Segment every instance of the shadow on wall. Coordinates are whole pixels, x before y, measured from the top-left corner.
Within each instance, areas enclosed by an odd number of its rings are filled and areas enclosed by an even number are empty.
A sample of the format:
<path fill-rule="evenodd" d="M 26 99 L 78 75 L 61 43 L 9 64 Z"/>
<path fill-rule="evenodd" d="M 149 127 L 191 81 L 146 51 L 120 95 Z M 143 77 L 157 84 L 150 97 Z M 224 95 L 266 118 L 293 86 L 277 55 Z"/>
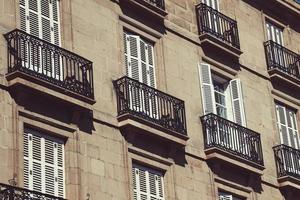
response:
<path fill-rule="evenodd" d="M 87 109 L 65 101 L 59 99 L 48 95 L 41 92 L 34 91 L 29 89 L 25 87 L 18 87 L 10 91 L 11 96 L 14 98 L 17 104 L 25 108 L 25 110 L 45 116 L 67 124 L 76 124 L 80 130 L 89 134 L 92 134 L 92 131 L 95 130 L 93 123 L 93 114 L 92 110 Z"/>
<path fill-rule="evenodd" d="M 124 136 L 128 143 L 132 144 L 133 146 L 148 152 L 166 159 L 171 158 L 177 165 L 184 166 L 188 163 L 185 157 L 185 148 L 182 146 L 176 145 L 168 141 L 163 140 L 160 138 L 156 138 L 148 134 L 144 134 L 140 132 L 136 132 L 133 130 L 121 130 L 123 136 Z"/>
<path fill-rule="evenodd" d="M 233 168 L 233 166 L 229 164 L 215 165 L 212 163 L 208 163 L 209 167 L 210 167 L 214 174 L 218 174 L 216 175 L 221 178 L 232 182 L 245 187 L 250 187 L 257 193 L 262 193 L 263 191 L 262 185 L 261 182 L 261 177 L 258 175 L 251 173 L 240 168 L 239 167 Z M 219 180 L 217 180 L 221 182 L 223 181 Z M 226 184 L 228 183 L 223 183 Z"/>
<path fill-rule="evenodd" d="M 156 15 L 150 12 L 147 12 L 147 9 L 142 8 L 131 3 L 125 0 L 124 1 L 120 1 L 120 5 L 123 14 L 139 22 L 144 25 L 148 26 L 149 28 L 157 31 L 162 34 L 165 34 L 164 19 L 156 16 Z M 134 5 L 134 10 L 133 8 Z"/>

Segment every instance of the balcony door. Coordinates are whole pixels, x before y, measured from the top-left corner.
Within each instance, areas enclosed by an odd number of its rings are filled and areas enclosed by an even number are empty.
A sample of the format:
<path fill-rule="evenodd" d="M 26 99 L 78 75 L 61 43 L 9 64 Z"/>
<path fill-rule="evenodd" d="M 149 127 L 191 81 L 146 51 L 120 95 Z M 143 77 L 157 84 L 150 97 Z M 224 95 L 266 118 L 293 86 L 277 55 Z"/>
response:
<path fill-rule="evenodd" d="M 279 27 L 269 22 L 266 22 L 267 38 L 269 40 L 271 40 L 282 46 L 284 46 L 283 41 L 283 30 Z"/>
<path fill-rule="evenodd" d="M 284 52 L 280 46 L 284 46 L 283 37 L 283 29 L 270 22 L 267 21 L 266 24 L 267 40 L 270 40 L 279 45 L 277 45 L 273 47 L 274 52 L 270 54 L 270 55 L 275 63 L 273 64 L 283 67 L 288 68 L 287 63 L 284 61 L 287 59 Z M 279 47 L 277 46 L 280 45 Z"/>
<path fill-rule="evenodd" d="M 287 107 L 280 104 L 276 104 L 277 121 L 278 129 L 280 134 L 280 138 L 281 144 L 284 144 L 295 149 L 300 149 L 299 134 L 297 123 L 296 112 L 293 110 Z M 295 160 L 293 155 L 285 154 L 281 156 L 284 156 L 283 161 L 285 170 L 286 170 L 298 173 L 300 176 L 300 162 L 299 160 Z M 289 161 L 288 164 L 284 162 Z"/>
<path fill-rule="evenodd" d="M 208 144 L 213 143 L 217 143 L 217 144 L 232 150 L 237 151 L 244 154 L 250 154 L 250 150 L 246 144 L 249 140 L 246 134 L 244 135 L 243 131 L 240 131 L 239 125 L 241 126 L 246 126 L 246 121 L 245 117 L 242 90 L 241 83 L 239 79 L 234 79 L 229 81 L 221 77 L 215 75 L 211 73 L 210 65 L 202 62 L 199 66 L 199 70 L 200 80 L 202 91 L 202 99 L 204 114 L 214 113 L 221 118 L 214 120 L 214 126 L 216 131 L 211 132 L 207 132 Z M 238 125 L 233 127 L 229 121 L 235 122 Z"/>
<path fill-rule="evenodd" d="M 20 25 L 21 29 L 27 33 L 54 45 L 60 46 L 60 35 L 59 4 L 59 0 L 20 0 Z M 21 55 L 23 64 L 27 69 L 37 72 L 46 76 L 61 80 L 63 79 L 62 74 L 62 64 L 59 58 L 59 55 L 55 54 L 51 51 L 51 47 L 47 47 L 47 43 L 26 40 L 24 37 L 21 42 L 21 47 L 22 51 Z"/>
<path fill-rule="evenodd" d="M 152 44 L 142 38 L 138 35 L 133 34 L 124 32 L 124 39 L 126 70 L 127 76 L 138 81 L 143 84 L 152 88 L 156 87 L 155 75 L 154 56 L 154 48 Z M 143 86 L 132 86 L 129 93 L 130 99 L 130 108 L 137 112 L 141 112 L 152 118 L 157 118 L 157 96 L 154 94 L 156 93 L 154 89 L 147 89 Z"/>

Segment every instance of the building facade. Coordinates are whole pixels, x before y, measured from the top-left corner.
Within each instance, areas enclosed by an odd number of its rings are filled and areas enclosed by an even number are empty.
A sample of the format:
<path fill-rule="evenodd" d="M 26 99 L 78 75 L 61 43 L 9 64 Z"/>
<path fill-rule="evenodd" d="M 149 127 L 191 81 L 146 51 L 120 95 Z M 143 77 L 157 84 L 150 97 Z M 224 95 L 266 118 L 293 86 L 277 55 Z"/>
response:
<path fill-rule="evenodd" d="M 298 200 L 300 195 L 300 144 L 299 140 L 300 114 L 300 4 L 292 0 L 43 0 L 0 0 L 0 114 L 0 199 L 15 199 L 154 200 Z"/>

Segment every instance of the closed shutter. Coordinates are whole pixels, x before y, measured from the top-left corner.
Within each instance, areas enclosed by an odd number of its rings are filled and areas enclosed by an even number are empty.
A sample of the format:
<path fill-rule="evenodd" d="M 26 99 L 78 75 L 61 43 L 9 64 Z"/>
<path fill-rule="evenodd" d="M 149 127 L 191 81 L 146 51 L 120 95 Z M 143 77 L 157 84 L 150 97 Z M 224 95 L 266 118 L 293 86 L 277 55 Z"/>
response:
<path fill-rule="evenodd" d="M 240 125 L 245 126 L 246 126 L 246 121 L 245 117 L 244 104 L 243 98 L 242 89 L 241 83 L 239 79 L 235 79 L 230 81 L 231 95 L 232 100 L 233 116 L 235 122 Z"/>
<path fill-rule="evenodd" d="M 64 146 L 62 142 L 56 139 L 52 138 L 45 137 L 40 133 L 30 129 L 25 129 L 24 134 L 24 187 L 28 189 L 64 198 L 64 164 L 63 151 Z"/>
<path fill-rule="evenodd" d="M 267 35 L 267 39 L 270 40 L 271 40 L 283 46 L 284 45 L 283 42 L 283 30 L 275 25 L 269 22 L 266 22 Z"/>
<path fill-rule="evenodd" d="M 135 166 L 132 168 L 133 188 L 134 200 L 164 200 L 164 199 L 163 178 L 161 173 L 155 171 L 144 167 L 139 166 Z"/>
<path fill-rule="evenodd" d="M 233 200 L 233 196 L 231 195 L 219 195 L 219 200 Z"/>
<path fill-rule="evenodd" d="M 202 98 L 202 102 L 203 106 L 204 114 L 212 113 L 216 113 L 215 100 L 214 94 L 214 90 L 211 73 L 210 67 L 208 64 L 202 63 L 198 65 L 199 70 L 199 74 L 201 87 Z"/>
<path fill-rule="evenodd" d="M 140 38 L 140 36 L 139 36 L 124 32 L 124 47 L 126 70 L 128 76 L 134 79 L 147 85 L 156 88 L 155 79 L 154 55 L 154 52 L 153 45 Z"/>
<path fill-rule="evenodd" d="M 281 143 L 299 150 L 299 136 L 296 117 L 296 113 L 292 110 L 287 108 L 284 106 L 277 104 L 276 105 L 277 121 L 278 127 L 280 134 Z"/>
<path fill-rule="evenodd" d="M 59 9 L 59 0 L 20 0 L 20 25 L 22 30 L 30 34 L 46 41 L 55 45 L 60 46 L 60 32 Z M 47 75 L 57 79 L 62 79 L 62 75 L 61 62 L 59 59 L 58 55 L 54 54 L 53 53 L 35 45 L 28 47 L 28 44 L 21 44 L 24 51 L 22 51 L 22 58 L 24 65 L 31 69 Z M 28 63 L 28 58 L 27 48 L 30 52 L 30 62 Z M 43 58 L 43 62 L 41 61 L 41 57 Z M 43 69 L 44 71 L 40 70 Z"/>
<path fill-rule="evenodd" d="M 154 88 L 156 87 L 155 75 L 154 58 L 154 52 L 153 45 L 149 43 L 144 40 L 139 36 L 124 32 L 123 39 L 124 37 L 124 49 L 126 69 L 127 76 L 147 85 Z M 149 92 L 145 90 L 141 90 L 140 88 L 135 87 L 129 89 L 131 101 L 130 105 L 131 109 L 139 112 L 143 112 L 149 116 L 153 118 L 157 118 L 157 100 L 155 96 L 149 94 Z"/>
<path fill-rule="evenodd" d="M 202 0 L 203 3 L 213 8 L 214 9 L 219 10 L 219 4 L 218 0 Z"/>
<path fill-rule="evenodd" d="M 30 34 L 40 38 L 44 40 L 53 44 L 60 45 L 60 32 L 59 9 L 59 0 L 20 0 L 20 26 L 22 30 Z"/>

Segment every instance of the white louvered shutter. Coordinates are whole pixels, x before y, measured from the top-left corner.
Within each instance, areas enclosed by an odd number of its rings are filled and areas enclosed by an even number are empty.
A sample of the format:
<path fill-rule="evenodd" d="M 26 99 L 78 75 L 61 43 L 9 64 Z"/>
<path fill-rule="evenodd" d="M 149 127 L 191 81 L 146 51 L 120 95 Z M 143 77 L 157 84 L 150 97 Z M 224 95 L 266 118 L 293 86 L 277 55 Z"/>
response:
<path fill-rule="evenodd" d="M 64 198 L 64 156 L 63 158 L 64 150 L 64 146 L 62 142 L 58 140 L 52 138 L 50 139 L 45 137 L 40 133 L 29 129 L 25 129 L 24 136 L 24 187 L 28 189 Z"/>
<path fill-rule="evenodd" d="M 125 55 L 126 71 L 128 76 L 138 81 L 155 88 L 156 86 L 155 76 L 154 57 L 154 49 L 153 45 L 147 42 L 140 38 L 140 36 L 135 35 L 124 32 L 124 46 L 125 50 L 124 51 Z"/>
<path fill-rule="evenodd" d="M 22 30 L 30 34 L 46 41 L 53 44 L 60 46 L 60 31 L 59 8 L 59 0 L 20 0 L 20 25 Z M 62 75 L 61 62 L 59 59 L 58 55 L 55 55 L 49 51 L 42 50 L 41 47 L 33 46 L 29 46 L 30 56 L 30 61 L 28 64 L 28 54 L 27 52 L 28 46 L 29 45 L 25 44 L 24 52 L 25 56 L 21 55 L 26 66 L 32 70 L 36 70 L 41 73 L 44 73 L 48 76 L 58 79 L 62 79 Z M 41 65 L 43 65 L 44 72 L 41 71 L 42 67 Z M 43 62 L 41 62 L 41 57 L 43 58 Z"/>
<path fill-rule="evenodd" d="M 30 34 L 40 38 L 44 40 L 53 44 L 60 45 L 60 32 L 59 9 L 59 0 L 20 0 L 20 20 L 21 30 L 22 30 Z"/>
<path fill-rule="evenodd" d="M 213 8 L 214 9 L 219 10 L 219 1 L 217 0 L 202 0 L 203 3 Z"/>
<path fill-rule="evenodd" d="M 127 75 L 131 78 L 136 79 L 134 80 L 140 81 L 140 62 L 141 64 L 140 57 L 139 42 L 139 38 L 138 36 L 130 35 L 126 33 L 126 45 L 125 58 L 128 60 L 127 65 L 127 70 L 128 74 Z"/>
<path fill-rule="evenodd" d="M 25 131 L 23 137 L 24 158 L 24 188 L 31 189 L 29 188 L 33 188 L 32 183 L 33 183 L 32 176 L 32 162 L 33 164 L 32 157 L 32 135 Z"/>
<path fill-rule="evenodd" d="M 233 196 L 231 195 L 219 195 L 219 200 L 233 200 Z"/>
<path fill-rule="evenodd" d="M 198 65 L 200 81 L 201 86 L 202 102 L 203 106 L 204 114 L 212 113 L 216 113 L 215 98 L 214 94 L 214 90 L 211 73 L 210 67 L 209 65 L 205 63 L 202 63 Z"/>
<path fill-rule="evenodd" d="M 134 195 L 133 199 L 136 200 L 164 200 L 164 198 L 163 179 L 162 174 L 155 172 L 152 170 L 142 167 L 134 166 L 132 169 L 133 187 L 133 191 Z"/>
<path fill-rule="evenodd" d="M 283 42 L 283 30 L 275 25 L 269 22 L 266 22 L 267 35 L 267 39 L 270 40 L 271 40 L 283 46 L 284 45 Z"/>
<path fill-rule="evenodd" d="M 239 79 L 234 79 L 230 81 L 231 96 L 232 100 L 233 116 L 235 122 L 240 125 L 245 126 L 246 126 L 246 121 L 245 117 L 244 104 L 243 98 L 242 89 L 241 83 Z"/>
<path fill-rule="evenodd" d="M 127 76 L 147 85 L 155 88 L 156 86 L 155 76 L 154 57 L 154 50 L 153 45 L 147 42 L 140 38 L 140 36 L 124 32 L 123 39 L 124 37 L 124 45 L 125 51 L 124 49 L 126 69 Z M 139 89 L 141 88 L 130 88 L 129 93 L 131 100 L 130 107 L 134 110 L 146 113 L 148 116 L 155 117 L 157 116 L 157 106 L 155 96 L 152 96 Z"/>
<path fill-rule="evenodd" d="M 278 127 L 280 134 L 281 143 L 294 148 L 297 149 L 299 149 L 299 140 L 298 129 L 297 124 L 296 113 L 290 109 L 289 109 L 284 106 L 277 104 L 276 103 L 277 121 Z"/>

